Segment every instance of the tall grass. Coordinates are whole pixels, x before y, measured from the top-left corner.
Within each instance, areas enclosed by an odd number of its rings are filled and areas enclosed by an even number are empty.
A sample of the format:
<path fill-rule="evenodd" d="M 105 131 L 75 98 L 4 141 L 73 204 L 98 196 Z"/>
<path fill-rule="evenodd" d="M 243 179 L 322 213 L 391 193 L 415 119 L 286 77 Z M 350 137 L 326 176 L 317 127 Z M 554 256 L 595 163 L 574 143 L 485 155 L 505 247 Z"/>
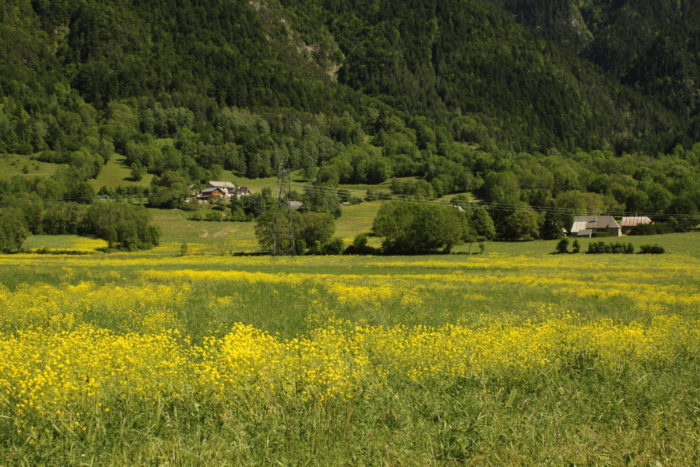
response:
<path fill-rule="evenodd" d="M 263 257 L 110 255 L 79 257 L 17 255 L 0 257 L 0 432 L 0 464 L 294 464 L 631 464 L 694 465 L 700 461 L 698 402 L 700 398 L 700 259 L 692 255 L 601 257 L 529 253 L 520 244 L 511 252 L 430 257 L 312 257 L 273 261 Z"/>

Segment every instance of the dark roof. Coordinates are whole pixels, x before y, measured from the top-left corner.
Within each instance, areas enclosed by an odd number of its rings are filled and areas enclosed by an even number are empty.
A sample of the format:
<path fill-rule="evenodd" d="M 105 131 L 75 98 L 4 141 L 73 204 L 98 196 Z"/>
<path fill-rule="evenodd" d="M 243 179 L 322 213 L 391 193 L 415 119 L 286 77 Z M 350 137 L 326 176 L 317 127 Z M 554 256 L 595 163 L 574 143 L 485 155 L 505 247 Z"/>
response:
<path fill-rule="evenodd" d="M 210 188 L 208 188 L 202 191 L 202 194 L 210 194 L 216 192 L 222 193 L 221 189 L 214 187 Z"/>

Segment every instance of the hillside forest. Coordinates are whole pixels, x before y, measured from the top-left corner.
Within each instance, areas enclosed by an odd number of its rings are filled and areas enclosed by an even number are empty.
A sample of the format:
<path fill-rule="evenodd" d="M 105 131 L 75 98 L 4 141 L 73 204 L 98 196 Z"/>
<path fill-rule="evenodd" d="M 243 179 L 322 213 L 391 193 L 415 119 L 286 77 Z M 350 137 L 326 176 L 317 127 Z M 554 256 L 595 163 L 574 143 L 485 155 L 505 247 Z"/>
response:
<path fill-rule="evenodd" d="M 0 181 L 0 202 L 6 239 L 17 238 L 17 233 L 96 233 L 95 190 L 87 181 L 96 178 L 112 158 L 123 155 L 135 181 L 152 173 L 151 185 L 101 193 L 143 196 L 151 207 L 184 208 L 184 194 L 227 171 L 252 179 L 274 176 L 283 163 L 319 189 L 302 194 L 309 210 L 338 214 L 338 185 L 389 183 L 394 196 L 431 200 L 454 194 L 479 201 L 495 225 L 491 237 L 503 239 L 554 238 L 571 219 L 572 213 L 647 213 L 673 222 L 676 230 L 693 228 L 700 206 L 700 10 L 696 1 L 606 0 L 447 0 L 442 2 L 382 0 L 151 1 L 115 0 L 5 0 L 0 7 L 0 154 L 59 164 L 61 168 L 49 177 L 18 176 Z M 157 243 L 156 234 L 140 227 L 125 233 L 102 233 L 133 249 Z M 533 222 L 527 233 L 508 233 L 511 216 Z M 136 220 L 140 213 L 113 214 Z"/>

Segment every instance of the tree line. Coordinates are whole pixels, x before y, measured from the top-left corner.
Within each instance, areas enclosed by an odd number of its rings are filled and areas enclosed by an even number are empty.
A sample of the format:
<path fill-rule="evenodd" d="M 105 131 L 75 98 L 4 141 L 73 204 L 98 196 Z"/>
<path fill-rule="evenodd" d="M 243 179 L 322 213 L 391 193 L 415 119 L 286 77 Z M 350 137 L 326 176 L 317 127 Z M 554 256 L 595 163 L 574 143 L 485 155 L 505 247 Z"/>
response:
<path fill-rule="evenodd" d="M 125 202 L 97 201 L 91 187 L 78 179 L 72 179 L 60 173 L 52 178 L 39 178 L 31 179 L 17 176 L 7 181 L 0 181 L 0 252 L 14 252 L 20 250 L 27 236 L 43 234 L 53 235 L 72 234 L 92 236 L 106 240 L 109 248 L 131 250 L 146 249 L 158 245 L 160 236 L 159 229 L 150 223 L 149 214 L 143 206 L 136 206 Z"/>

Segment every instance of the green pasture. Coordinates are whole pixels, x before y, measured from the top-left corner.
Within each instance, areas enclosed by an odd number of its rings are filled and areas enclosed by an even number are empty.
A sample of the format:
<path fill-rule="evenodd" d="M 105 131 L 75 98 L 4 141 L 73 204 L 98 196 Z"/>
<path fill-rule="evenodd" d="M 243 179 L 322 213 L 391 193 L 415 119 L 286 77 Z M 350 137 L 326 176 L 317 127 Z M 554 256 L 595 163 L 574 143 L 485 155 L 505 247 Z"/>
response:
<path fill-rule="evenodd" d="M 110 159 L 103 167 L 98 177 L 89 181 L 90 185 L 97 191 L 102 187 L 115 188 L 119 186 L 149 186 L 153 177 L 152 174 L 145 173 L 140 181 L 134 181 L 131 177 L 131 171 L 125 162 L 125 156 L 117 154 L 113 154 Z"/>
<path fill-rule="evenodd" d="M 559 362 L 540 369 L 416 382 L 394 375 L 346 400 L 258 399 L 255 393 L 216 405 L 200 394 L 187 399 L 163 397 L 156 405 L 141 402 L 129 395 L 116 392 L 107 415 L 102 408 L 81 418 L 84 432 L 58 424 L 35 434 L 16 431 L 8 418 L 0 418 L 0 455 L 10 464 L 35 465 L 203 463 L 255 465 L 281 463 L 320 465 L 373 464 L 440 465 L 695 465 L 700 458 L 697 404 L 700 397 L 700 355 L 692 343 L 662 362 L 633 363 L 622 359 L 612 368 L 602 365 L 596 351 L 561 353 Z M 538 326 L 548 322 L 603 323 L 637 327 L 651 326 L 662 316 L 686 320 L 691 330 L 700 317 L 696 299 L 700 291 L 700 233 L 625 238 L 620 240 L 664 245 L 670 253 L 656 257 L 641 255 L 551 255 L 556 242 L 487 243 L 484 255 L 463 254 L 401 257 L 312 257 L 282 258 L 230 256 L 224 252 L 222 229 L 253 224 L 184 222 L 178 211 L 156 211 L 153 216 L 163 227 L 172 224 L 163 247 L 146 252 L 70 256 L 52 255 L 0 255 L 0 309 L 9 314 L 13 293 L 27 294 L 26 301 L 35 310 L 54 309 L 40 299 L 88 282 L 99 290 L 144 293 L 165 286 L 185 294 L 183 301 L 167 306 L 173 328 L 183 345 L 200 345 L 208 338 L 224 338 L 236 322 L 251 325 L 279 339 L 309 338 L 329 323 L 346 331 L 362 326 L 409 329 L 416 327 L 454 325 L 469 329 Z M 116 302 L 97 301 L 74 310 L 66 299 L 56 302 L 58 317 L 78 313 L 87 325 L 128 337 L 144 333 L 139 313 L 150 313 L 151 305 L 135 303 L 133 311 Z M 347 213 L 358 220 L 369 217 L 369 202 Z M 192 252 L 180 257 L 179 243 L 195 239 Z M 5 327 L 0 339 L 12 335 L 11 323 L 1 321 Z M 49 241 L 44 237 L 31 237 L 30 242 Z M 80 239 L 61 237 L 65 244 Z"/>
<path fill-rule="evenodd" d="M 236 186 L 246 186 L 254 193 L 260 192 L 261 190 L 266 188 L 271 190 L 276 193 L 278 186 L 278 181 L 277 177 L 272 177 L 252 179 L 241 176 L 230 171 L 224 171 L 221 176 L 221 180 L 233 182 Z M 338 188 L 350 191 L 351 195 L 358 197 L 364 197 L 369 189 L 381 193 L 390 193 L 390 182 L 387 181 L 377 185 L 363 184 L 340 184 Z M 301 194 L 306 186 L 310 185 L 311 181 L 305 179 L 302 171 L 293 171 L 290 177 L 290 185 L 291 189 Z"/>
<path fill-rule="evenodd" d="M 199 247 L 199 251 L 214 253 L 236 251 L 254 252 L 259 248 L 254 233 L 254 222 L 225 222 L 193 221 L 186 218 L 186 213 L 178 210 L 168 210 L 150 209 L 153 223 L 161 228 L 161 243 L 165 244 L 172 243 L 187 243 Z M 162 249 L 155 249 L 159 253 Z"/>
<path fill-rule="evenodd" d="M 700 233 L 677 233 L 660 235 L 640 236 L 625 236 L 617 238 L 584 238 L 578 239 L 580 246 L 580 254 L 561 255 L 565 257 L 578 257 L 586 252 L 591 242 L 619 243 L 632 244 L 638 253 L 640 245 L 657 244 L 665 248 L 667 254 L 687 255 L 694 257 L 700 257 Z M 559 240 L 538 240 L 523 242 L 484 242 L 486 253 L 521 255 L 544 255 L 553 253 Z M 470 244 L 463 244 L 453 248 L 453 253 L 466 253 L 470 249 Z M 470 251 L 476 254 L 479 250 L 478 243 L 473 243 Z M 572 245 L 575 239 L 571 238 L 568 251 L 572 251 Z M 602 255 L 607 257 L 612 255 Z M 593 255 L 593 257 L 601 255 Z"/>
<path fill-rule="evenodd" d="M 18 175 L 28 177 L 47 177 L 52 175 L 62 164 L 57 164 L 42 162 L 27 156 L 8 154 L 0 154 L 0 179 L 6 180 Z"/>
<path fill-rule="evenodd" d="M 383 203 L 382 201 L 375 201 L 371 202 L 366 202 L 354 205 L 342 206 L 342 216 L 336 220 L 336 225 L 335 236 L 342 239 L 346 245 L 351 243 L 357 234 L 366 233 L 370 233 L 374 219 L 379 209 Z"/>

